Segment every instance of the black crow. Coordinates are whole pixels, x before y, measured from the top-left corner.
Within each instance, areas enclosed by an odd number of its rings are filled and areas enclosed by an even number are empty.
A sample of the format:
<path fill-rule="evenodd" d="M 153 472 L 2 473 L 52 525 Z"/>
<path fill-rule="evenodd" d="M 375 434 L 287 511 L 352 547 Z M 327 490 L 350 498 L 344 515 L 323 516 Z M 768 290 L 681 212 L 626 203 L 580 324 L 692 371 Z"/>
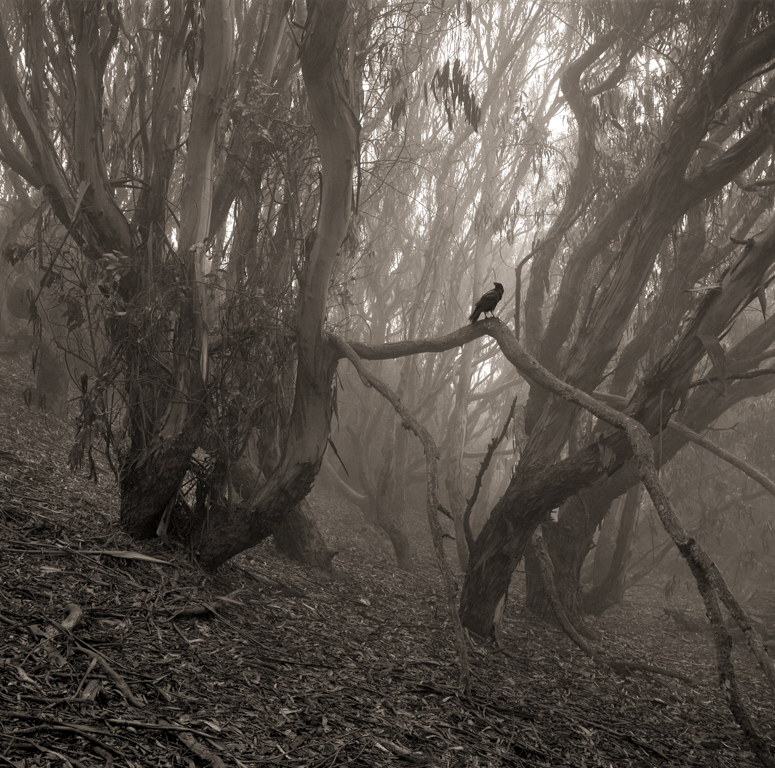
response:
<path fill-rule="evenodd" d="M 493 289 L 483 294 L 474 307 L 473 311 L 469 318 L 472 323 L 476 322 L 480 315 L 484 313 L 486 318 L 487 313 L 492 314 L 494 309 L 502 297 L 504 292 L 503 285 L 495 281 Z"/>

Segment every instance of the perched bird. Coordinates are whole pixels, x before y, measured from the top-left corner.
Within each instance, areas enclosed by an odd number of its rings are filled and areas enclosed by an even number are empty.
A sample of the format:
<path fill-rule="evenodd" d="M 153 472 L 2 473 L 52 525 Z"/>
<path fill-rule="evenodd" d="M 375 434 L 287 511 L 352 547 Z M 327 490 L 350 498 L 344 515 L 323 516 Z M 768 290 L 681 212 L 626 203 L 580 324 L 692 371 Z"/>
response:
<path fill-rule="evenodd" d="M 474 307 L 469 319 L 472 323 L 476 322 L 480 315 L 484 313 L 486 318 L 487 313 L 492 314 L 494 309 L 502 297 L 504 292 L 503 285 L 495 281 L 493 289 L 483 294 Z"/>

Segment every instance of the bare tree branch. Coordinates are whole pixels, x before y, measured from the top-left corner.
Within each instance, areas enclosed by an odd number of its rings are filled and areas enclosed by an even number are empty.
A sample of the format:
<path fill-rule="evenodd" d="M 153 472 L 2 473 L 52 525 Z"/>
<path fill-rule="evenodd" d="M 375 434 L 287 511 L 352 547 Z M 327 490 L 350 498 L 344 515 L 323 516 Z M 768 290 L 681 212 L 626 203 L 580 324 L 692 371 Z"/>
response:
<path fill-rule="evenodd" d="M 336 335 L 329 333 L 327 337 L 330 344 L 334 346 L 340 355 L 347 358 L 356 369 L 361 379 L 366 386 L 372 387 L 388 400 L 402 420 L 403 426 L 414 433 L 421 442 L 426 459 L 427 483 L 426 509 L 438 565 L 443 577 L 448 606 L 455 631 L 456 643 L 461 664 L 460 677 L 461 686 L 466 696 L 470 694 L 471 679 L 468 662 L 467 643 L 456 605 L 455 580 L 445 556 L 443 545 L 443 532 L 438 516 L 439 501 L 438 494 L 439 489 L 438 470 L 439 452 L 433 439 L 428 431 L 407 409 L 396 394 L 382 381 L 368 371 L 350 345 Z"/>
<path fill-rule="evenodd" d="M 702 447 L 738 469 L 759 484 L 775 497 L 775 483 L 761 472 L 746 462 L 740 459 L 733 454 L 721 448 L 692 430 L 672 420 L 668 424 L 668 428 L 676 432 L 688 440 Z"/>

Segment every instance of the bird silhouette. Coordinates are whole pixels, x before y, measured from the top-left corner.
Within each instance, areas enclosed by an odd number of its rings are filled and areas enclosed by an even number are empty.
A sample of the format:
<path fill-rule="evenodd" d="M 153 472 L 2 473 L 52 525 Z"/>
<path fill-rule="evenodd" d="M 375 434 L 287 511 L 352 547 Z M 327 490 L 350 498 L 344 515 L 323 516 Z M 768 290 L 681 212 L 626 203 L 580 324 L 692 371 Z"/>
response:
<path fill-rule="evenodd" d="M 476 322 L 480 315 L 489 313 L 492 315 L 494 309 L 502 297 L 504 292 L 503 285 L 495 281 L 493 289 L 483 294 L 474 306 L 472 313 L 469 318 L 472 323 Z"/>

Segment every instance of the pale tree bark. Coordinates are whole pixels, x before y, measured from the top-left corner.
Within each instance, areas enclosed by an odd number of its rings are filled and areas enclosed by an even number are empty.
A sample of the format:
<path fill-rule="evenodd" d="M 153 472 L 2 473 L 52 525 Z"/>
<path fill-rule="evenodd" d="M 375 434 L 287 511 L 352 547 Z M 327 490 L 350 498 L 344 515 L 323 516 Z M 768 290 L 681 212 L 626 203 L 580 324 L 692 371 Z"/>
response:
<path fill-rule="evenodd" d="M 527 347 L 532 351 L 539 350 L 543 331 L 542 308 L 549 277 L 549 270 L 562 238 L 573 223 L 588 192 L 595 152 L 595 125 L 591 96 L 582 93 L 579 83 L 582 74 L 624 34 L 625 30 L 613 30 L 594 43 L 580 56 L 566 67 L 560 81 L 562 91 L 572 109 L 578 125 L 577 160 L 561 210 L 545 235 L 533 250 L 529 285 L 526 298 L 525 317 L 525 332 Z M 556 332 L 550 330 L 551 338 L 555 338 Z"/>
<path fill-rule="evenodd" d="M 58 159 L 51 139 L 38 123 L 35 115 L 22 90 L 18 80 L 15 65 L 6 36 L 7 21 L 1 18 L 0 31 L 0 83 L 9 115 L 21 137 L 30 159 L 26 158 L 18 149 L 10 144 L 10 138 L 6 136 L 4 159 L 33 186 L 42 190 L 49 200 L 56 215 L 67 227 L 71 224 L 75 197 L 73 190 Z M 119 246 L 126 246 L 131 242 L 128 227 L 122 227 L 122 234 L 127 237 Z"/>
<path fill-rule="evenodd" d="M 168 512 L 189 467 L 190 457 L 201 441 L 205 415 L 205 383 L 207 375 L 207 329 L 204 321 L 205 311 L 203 268 L 212 202 L 215 139 L 234 57 L 234 14 L 232 0 L 208 0 L 205 9 L 203 67 L 194 93 L 181 201 L 179 255 L 182 265 L 183 295 L 178 297 L 178 328 L 173 341 L 170 365 L 171 380 L 167 396 L 159 399 L 163 410 L 154 424 L 145 424 L 141 413 L 145 411 L 141 402 L 136 402 L 133 440 L 142 444 L 125 456 L 120 476 L 122 525 L 134 536 L 151 537 L 167 524 L 164 514 Z M 175 119 L 161 118 L 165 138 L 175 131 Z M 167 94 L 174 97 L 178 83 L 174 69 Z M 138 371 L 145 369 L 146 361 L 139 358 L 135 361 Z M 178 61 L 180 52 L 173 49 L 171 56 Z M 163 145 L 156 150 L 163 153 L 169 148 Z M 159 187 L 166 185 L 162 176 Z M 146 430 L 151 434 L 139 435 Z"/>
<path fill-rule="evenodd" d="M 166 209 L 178 150 L 181 140 L 183 110 L 182 97 L 189 79 L 184 64 L 184 46 L 186 34 L 184 6 L 179 0 L 170 4 L 168 33 L 162 37 L 159 54 L 161 61 L 160 73 L 150 73 L 145 69 L 152 45 L 144 33 L 137 36 L 134 61 L 138 84 L 137 93 L 140 141 L 146 161 L 142 169 L 144 185 L 139 194 L 137 207 L 132 219 L 132 229 L 137 232 L 143 251 L 141 257 L 147 264 L 142 286 L 157 296 L 161 291 L 156 282 L 160 266 L 159 252 L 166 239 Z M 153 74 L 157 77 L 152 93 L 146 91 L 146 79 Z M 154 19 L 155 24 L 162 25 L 161 19 Z M 133 11 L 139 13 L 139 7 Z"/>
<path fill-rule="evenodd" d="M 252 2 L 239 30 L 238 60 L 234 64 L 239 77 L 235 87 L 239 98 L 241 109 L 230 132 L 228 146 L 220 179 L 214 191 L 209 238 L 212 239 L 223 224 L 243 182 L 251 183 L 250 176 L 257 175 L 260 183 L 260 169 L 254 167 L 256 150 L 247 138 L 256 132 L 256 121 L 265 130 L 268 111 L 258 116 L 246 108 L 250 96 L 254 96 L 256 88 L 268 88 L 277 69 L 278 63 L 288 54 L 291 40 L 285 29 L 287 13 L 291 4 L 290 0 L 274 0 L 268 3 Z M 254 52 L 253 39 L 257 37 L 258 42 Z M 280 90 L 283 84 L 277 84 L 274 90 Z"/>
<path fill-rule="evenodd" d="M 280 463 L 264 485 L 246 503 L 232 506 L 221 503 L 214 505 L 203 518 L 195 521 L 195 537 L 200 560 L 205 567 L 215 567 L 271 534 L 292 507 L 307 495 L 318 472 L 328 441 L 333 400 L 332 381 L 337 359 L 326 345 L 323 336 L 328 288 L 335 259 L 346 234 L 351 210 L 353 173 L 359 126 L 348 100 L 337 58 L 337 39 L 347 11 L 347 0 L 326 0 L 312 5 L 301 43 L 301 65 L 320 153 L 323 181 L 316 238 L 307 259 L 300 285 L 298 330 L 298 359 L 293 407 Z"/>
<path fill-rule="evenodd" d="M 43 4 L 22 20 L 31 34 L 30 66 L 35 74 L 29 105 L 19 83 L 6 36 L 7 23 L 0 30 L 0 81 L 10 117 L 30 157 L 32 173 L 16 162 L 28 181 L 41 189 L 58 221 L 83 255 L 98 267 L 107 255 L 123 267 L 115 297 L 119 306 L 106 319 L 104 332 L 124 366 L 121 371 L 100 371 L 107 379 L 120 374 L 127 386 L 124 400 L 129 426 L 119 452 L 123 518 L 133 535 L 153 536 L 165 508 L 174 500 L 200 434 L 203 400 L 191 276 L 182 275 L 180 296 L 168 280 L 166 287 L 156 283 L 162 265 L 169 267 L 166 225 L 169 185 L 179 140 L 181 101 L 183 96 L 182 53 L 188 23 L 183 1 L 172 2 L 159 19 L 159 36 L 170 41 L 161 52 L 162 74 L 157 80 L 145 70 L 144 31 L 135 37 L 127 31 L 115 5 L 76 0 L 52 9 Z M 119 206 L 105 163 L 103 88 L 120 29 L 127 37 L 136 67 L 136 99 L 129 100 L 126 125 L 130 135 L 137 129 L 137 161 L 139 193 L 132 223 Z M 216 65 L 214 51 L 234 32 L 231 23 L 215 27 L 229 3 L 213 0 L 205 5 L 206 33 L 202 94 L 211 86 L 205 82 L 221 64 Z M 135 336 L 136 323 L 163 293 L 166 311 L 180 319 L 180 334 L 146 328 Z M 73 57 L 55 57 L 52 47 L 41 45 L 44 12 L 52 14 L 48 22 L 66 47 L 72 34 Z M 56 124 L 46 119 L 46 109 L 63 108 L 67 99 L 69 117 Z M 63 149 L 55 146 L 49 128 L 56 131 Z M 149 81 L 156 89 L 151 98 L 146 91 Z M 76 440 L 90 438 L 87 430 Z M 44 50 L 50 62 L 41 61 Z M 112 356 L 103 356 L 109 366 Z M 66 168 L 59 157 L 67 157 Z"/>

